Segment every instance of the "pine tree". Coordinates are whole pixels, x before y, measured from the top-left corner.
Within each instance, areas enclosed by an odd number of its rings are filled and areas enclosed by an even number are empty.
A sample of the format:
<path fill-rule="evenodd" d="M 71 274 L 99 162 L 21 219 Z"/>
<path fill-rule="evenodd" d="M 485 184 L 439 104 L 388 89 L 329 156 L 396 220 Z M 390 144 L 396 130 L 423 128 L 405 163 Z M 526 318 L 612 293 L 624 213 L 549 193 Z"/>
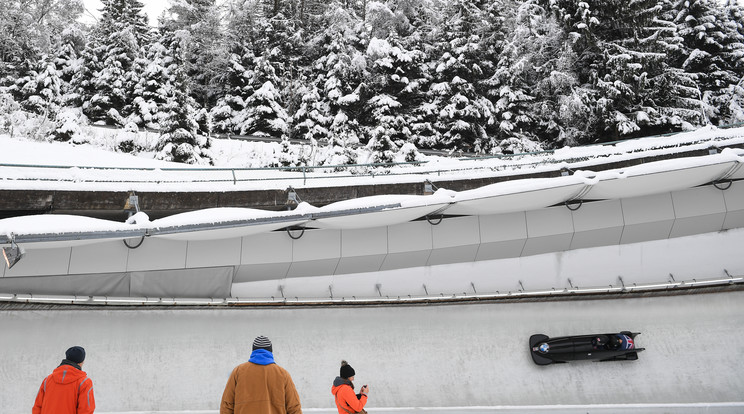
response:
<path fill-rule="evenodd" d="M 669 16 L 677 26 L 677 30 L 683 41 L 683 46 L 676 55 L 677 62 L 675 66 L 682 69 L 693 78 L 699 90 L 698 95 L 709 104 L 705 106 L 707 118 L 712 122 L 717 123 L 720 111 L 715 103 L 716 97 L 720 96 L 728 86 L 738 81 L 724 55 L 728 39 L 725 33 L 724 22 L 721 18 L 718 6 L 706 0 L 687 0 L 674 2 L 668 10 Z"/>
<path fill-rule="evenodd" d="M 85 47 L 85 34 L 74 27 L 62 31 L 61 42 L 54 56 L 54 61 L 55 65 L 60 72 L 60 77 L 62 84 L 63 104 L 74 104 L 76 98 L 73 86 L 73 80 L 77 73 L 83 72 L 83 61 L 80 55 Z"/>
<path fill-rule="evenodd" d="M 525 151 L 519 142 L 538 140 L 535 134 L 537 123 L 532 108 L 536 99 L 533 89 L 539 75 L 535 72 L 534 61 L 539 51 L 541 39 L 540 26 L 544 21 L 540 15 L 540 7 L 527 2 L 513 15 L 511 35 L 506 39 L 493 76 L 484 83 L 492 88 L 487 92 L 494 100 L 495 123 L 489 130 L 493 132 L 491 146 L 494 152 L 516 153 Z M 533 25 L 534 20 L 541 21 Z"/>
<path fill-rule="evenodd" d="M 237 133 L 240 129 L 240 125 L 239 114 L 248 109 L 244 98 L 253 93 L 252 85 L 254 56 L 252 51 L 239 47 L 230 55 L 229 62 L 229 68 L 224 77 L 226 92 L 222 97 L 218 99 L 217 104 L 212 108 L 211 113 L 216 131 L 227 133 Z"/>
<path fill-rule="evenodd" d="M 31 61 L 31 67 L 44 56 L 54 56 L 59 45 L 59 40 L 65 30 L 72 27 L 79 28 L 81 24 L 77 22 L 83 11 L 83 3 L 76 0 L 4 0 L 0 5 L 0 86 L 7 86 L 13 83 L 18 78 L 25 75 Z"/>
<path fill-rule="evenodd" d="M 632 3 L 618 2 L 611 8 L 600 8 L 604 14 L 600 20 L 608 22 L 597 27 L 607 27 L 602 34 L 603 42 L 600 46 L 605 56 L 603 66 L 598 68 L 598 88 L 607 99 L 600 104 L 603 115 L 604 131 L 607 139 L 616 139 L 622 136 L 634 136 L 688 129 L 702 122 L 700 96 L 694 80 L 688 75 L 668 63 L 668 56 L 681 48 L 674 23 L 662 18 L 663 9 L 652 0 L 640 0 Z M 598 7 L 594 7 L 592 11 L 597 12 Z"/>
<path fill-rule="evenodd" d="M 101 38 L 105 39 L 112 34 L 124 30 L 128 30 L 134 38 L 134 43 L 141 47 L 148 44 L 152 36 L 148 25 L 147 18 L 143 12 L 143 3 L 138 0 L 102 0 L 103 6 L 100 19 L 96 26 L 95 31 L 99 33 Z"/>
<path fill-rule="evenodd" d="M 719 110 L 720 124 L 734 124 L 744 122 L 744 8 L 735 0 L 727 0 L 719 13 L 724 32 L 724 57 L 734 75 L 734 83 L 729 84 L 719 96 L 708 96 L 708 102 Z"/>
<path fill-rule="evenodd" d="M 319 91 L 316 84 L 304 85 L 297 89 L 301 98 L 301 102 L 297 109 L 291 117 L 292 133 L 293 138 L 303 139 L 314 142 L 326 140 L 329 135 L 328 127 L 330 126 L 332 119 L 328 116 L 329 110 L 327 102 L 322 102 Z"/>
<path fill-rule="evenodd" d="M 124 125 L 124 118 L 128 115 L 130 104 L 133 100 L 131 93 L 136 83 L 131 79 L 136 73 L 135 59 L 139 56 L 139 48 L 131 31 L 124 29 L 118 32 L 112 32 L 98 50 L 94 51 L 100 57 L 101 69 L 94 74 L 94 78 L 89 81 L 95 93 L 83 106 L 86 115 L 93 121 L 101 120 L 108 124 Z"/>
<path fill-rule="evenodd" d="M 150 41 L 151 35 L 145 16 L 141 14 L 142 4 L 137 0 L 105 0 L 101 18 L 93 31 L 92 38 L 83 54 L 84 66 L 88 69 L 75 79 L 76 89 L 83 106 L 83 111 L 91 120 L 122 125 L 126 122 L 126 117 L 132 113 L 133 91 L 138 79 L 136 60 L 142 55 L 144 46 Z"/>
<path fill-rule="evenodd" d="M 397 35 L 394 31 L 385 40 L 379 39 L 372 39 L 367 50 L 368 62 L 371 62 L 369 93 L 371 97 L 367 103 L 368 119 L 373 121 L 372 128 L 379 131 L 378 127 L 388 131 L 384 133 L 399 146 L 412 140 L 412 132 L 409 127 L 414 109 L 422 101 L 421 80 L 421 73 L 420 68 L 424 57 L 422 52 L 406 50 Z"/>
<path fill-rule="evenodd" d="M 237 126 L 241 135 L 263 135 L 281 137 L 288 133 L 288 115 L 283 107 L 280 94 L 275 85 L 280 84 L 272 65 L 267 59 L 259 57 L 254 60 L 253 80 L 251 78 L 251 88 L 254 92 L 244 99 L 245 109 L 237 117 Z"/>
<path fill-rule="evenodd" d="M 132 121 L 139 125 L 160 130 L 163 123 L 163 112 L 166 105 L 175 96 L 174 78 L 167 68 L 171 59 L 167 48 L 160 42 L 154 42 L 149 48 L 145 56 L 137 61 L 138 65 L 141 69 L 139 79 L 134 88 L 133 94 L 134 98 L 133 105 Z"/>
<path fill-rule="evenodd" d="M 20 103 L 21 107 L 28 111 L 53 119 L 59 109 L 62 102 L 62 85 L 61 74 L 57 69 L 52 59 L 44 55 L 33 69 L 25 76 L 18 79 L 11 90 L 15 96 L 15 100 Z"/>
<path fill-rule="evenodd" d="M 208 149 L 211 143 L 209 138 L 197 135 L 198 127 L 195 117 L 194 100 L 185 91 L 185 77 L 181 74 L 176 72 L 176 86 L 173 97 L 166 105 L 161 138 L 160 136 L 157 147 L 158 153 L 156 158 L 161 160 L 191 164 L 213 164 Z"/>
<path fill-rule="evenodd" d="M 701 94 L 693 76 L 673 64 L 683 47 L 676 25 L 665 14 L 665 1 L 647 0 L 621 1 L 539 0 L 555 13 L 557 20 L 563 23 L 576 58 L 575 72 L 578 76 L 580 87 L 561 106 L 580 110 L 578 121 L 583 119 L 592 124 L 577 136 L 593 137 L 592 141 L 614 140 L 623 137 L 639 136 L 688 129 L 703 122 Z"/>
<path fill-rule="evenodd" d="M 448 25 L 440 28 L 437 37 L 437 46 L 440 58 L 434 64 L 434 79 L 429 89 L 428 102 L 436 108 L 436 118 L 433 124 L 440 132 L 442 140 L 440 145 L 451 150 L 482 152 L 488 152 L 490 148 L 485 126 L 493 122 L 493 105 L 488 99 L 479 94 L 476 85 L 483 80 L 484 73 L 481 67 L 482 53 L 480 46 L 481 38 L 479 34 L 479 27 L 482 20 L 482 11 L 470 0 L 455 0 L 446 7 L 444 14 Z"/>
<path fill-rule="evenodd" d="M 317 53 L 314 66 L 309 76 L 310 80 L 320 93 L 320 109 L 329 111 L 320 115 L 331 120 L 327 128 L 329 135 L 328 140 L 329 154 L 338 154 L 337 161 L 341 158 L 349 161 L 354 157 L 349 151 L 350 147 L 359 143 L 364 139 L 362 127 L 357 120 L 364 107 L 364 86 L 363 82 L 366 63 L 360 49 L 365 42 L 360 23 L 354 15 L 347 13 L 344 9 L 329 7 L 324 18 L 326 29 L 310 42 L 309 48 Z M 335 157 L 329 155 L 329 160 Z"/>
<path fill-rule="evenodd" d="M 428 91 L 433 78 L 434 69 L 430 63 L 439 52 L 433 45 L 436 39 L 431 36 L 432 28 L 440 17 L 440 7 L 433 2 L 425 0 L 400 0 L 395 2 L 389 2 L 397 6 L 392 10 L 394 21 L 390 26 L 394 28 L 400 43 L 399 47 L 410 55 L 411 60 L 404 63 L 402 69 L 405 73 L 406 85 L 402 91 L 402 103 L 406 109 L 406 121 L 411 132 L 410 142 L 418 147 L 427 148 L 437 147 L 441 140 L 441 134 L 434 126 L 437 116 L 437 108 L 429 102 Z M 396 82 L 399 86 L 403 83 Z"/>
<path fill-rule="evenodd" d="M 273 84 L 280 94 L 277 100 L 281 104 L 288 114 L 293 114 L 302 104 L 303 95 L 298 90 L 307 83 L 305 67 L 310 64 L 305 48 L 304 33 L 301 29 L 301 23 L 296 17 L 292 17 L 295 13 L 287 2 L 282 4 L 280 12 L 272 15 L 265 25 L 259 25 L 257 29 L 258 33 L 256 37 L 263 40 L 264 48 L 260 55 L 267 59 L 273 68 L 276 75 L 276 80 Z M 292 122 L 294 118 L 289 116 L 286 122 Z M 293 132 L 290 125 L 289 134 Z"/>
<path fill-rule="evenodd" d="M 214 106 L 220 94 L 217 84 L 221 68 L 227 67 L 229 54 L 226 45 L 226 35 L 220 24 L 224 14 L 215 0 L 179 0 L 172 3 L 166 14 L 160 21 L 161 30 L 178 34 L 182 49 L 179 64 L 183 68 L 191 95 L 202 108 L 210 108 Z"/>
<path fill-rule="evenodd" d="M 573 145 L 582 139 L 581 129 L 586 123 L 576 123 L 575 105 L 570 112 L 562 110 L 568 102 L 575 102 L 571 96 L 579 89 L 578 76 L 574 70 L 578 58 L 569 45 L 565 32 L 553 16 L 538 4 L 525 2 L 508 16 L 509 25 L 505 32 L 510 34 L 504 40 L 502 52 L 494 76 L 484 83 L 490 87 L 487 94 L 494 97 L 497 121 L 494 125 L 492 136 L 503 153 L 509 153 L 534 151 L 541 149 L 540 141 L 560 145 Z"/>

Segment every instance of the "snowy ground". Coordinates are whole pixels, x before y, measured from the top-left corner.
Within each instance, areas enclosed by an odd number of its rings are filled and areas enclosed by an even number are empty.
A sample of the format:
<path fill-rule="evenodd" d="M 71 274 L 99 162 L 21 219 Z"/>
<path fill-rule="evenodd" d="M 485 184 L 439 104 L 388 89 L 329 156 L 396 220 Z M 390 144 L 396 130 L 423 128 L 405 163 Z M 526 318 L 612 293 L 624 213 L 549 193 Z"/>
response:
<path fill-rule="evenodd" d="M 487 407 L 453 407 L 449 408 L 441 407 L 424 408 L 420 407 L 398 408 L 374 408 L 374 413 L 407 414 L 515 414 L 533 413 L 566 414 L 586 413 L 597 414 L 617 414 L 637 413 L 641 412 L 645 414 L 697 414 L 702 413 L 735 414 L 741 413 L 744 406 L 744 403 L 727 403 L 717 404 L 701 403 L 699 404 L 634 404 L 610 405 L 526 406 L 521 407 L 511 406 Z M 219 410 L 208 410 L 204 411 L 150 411 L 119 413 L 114 414 L 218 414 Z M 303 413 L 310 414 L 338 414 L 337 409 L 303 409 Z"/>
<path fill-rule="evenodd" d="M 0 134 L 0 189 L 105 190 L 110 191 L 230 191 L 275 188 L 284 190 L 290 185 L 296 188 L 404 182 L 422 182 L 426 180 L 462 179 L 551 171 L 564 167 L 579 170 L 586 168 L 587 161 L 599 159 L 603 162 L 621 162 L 636 158 L 669 154 L 685 150 L 701 150 L 728 145 L 741 145 L 744 141 L 744 128 L 716 129 L 711 127 L 672 136 L 643 138 L 609 145 L 563 148 L 549 153 L 475 160 L 429 156 L 424 157 L 425 165 L 405 165 L 371 171 L 361 168 L 352 173 L 348 171 L 336 172 L 326 169 L 288 172 L 275 169 L 257 169 L 277 157 L 280 144 L 221 139 L 212 140 L 215 167 L 193 166 L 152 160 L 153 154 L 143 153 L 136 156 L 114 152 L 113 148 L 122 135 L 131 133 L 118 130 L 90 127 L 91 143 L 80 145 L 56 142 L 51 143 L 32 141 Z M 156 139 L 157 135 L 150 132 L 139 132 L 147 139 Z M 49 168 L 49 166 L 60 166 L 65 168 Z M 136 171 L 132 169 L 149 169 L 146 171 Z M 638 166 L 634 171 L 642 174 Z M 106 169 L 79 167 L 101 167 Z"/>

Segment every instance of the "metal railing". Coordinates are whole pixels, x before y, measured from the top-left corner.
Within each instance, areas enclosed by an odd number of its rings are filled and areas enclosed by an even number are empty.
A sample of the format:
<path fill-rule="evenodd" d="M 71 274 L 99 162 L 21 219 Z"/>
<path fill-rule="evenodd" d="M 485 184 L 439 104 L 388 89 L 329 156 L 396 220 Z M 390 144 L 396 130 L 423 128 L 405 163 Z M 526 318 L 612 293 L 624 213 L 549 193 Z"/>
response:
<path fill-rule="evenodd" d="M 588 295 L 619 295 L 631 293 L 659 293 L 680 292 L 697 288 L 718 287 L 744 284 L 744 276 L 733 276 L 725 272 L 727 276 L 709 279 L 694 279 L 677 281 L 672 278 L 664 282 L 626 285 L 627 284 L 601 286 L 527 291 L 523 290 L 475 294 L 451 294 L 366 297 L 336 297 L 308 298 L 295 297 L 243 298 L 238 297 L 222 298 L 189 298 L 135 297 L 81 296 L 45 295 L 0 293 L 0 303 L 54 304 L 67 305 L 145 306 L 202 306 L 206 307 L 257 306 L 285 306 L 290 305 L 323 306 L 346 305 L 401 305 L 427 303 L 473 302 L 554 297 L 568 297 L 579 299 Z"/>

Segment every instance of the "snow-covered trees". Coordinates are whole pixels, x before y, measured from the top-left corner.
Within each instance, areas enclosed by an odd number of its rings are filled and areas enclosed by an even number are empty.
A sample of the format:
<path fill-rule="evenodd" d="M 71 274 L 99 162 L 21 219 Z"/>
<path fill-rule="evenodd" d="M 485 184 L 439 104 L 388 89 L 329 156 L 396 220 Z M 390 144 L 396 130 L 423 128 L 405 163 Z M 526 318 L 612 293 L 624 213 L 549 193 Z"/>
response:
<path fill-rule="evenodd" d="M 34 113 L 47 116 L 54 117 L 62 101 L 62 90 L 60 74 L 51 58 L 44 56 L 37 66 L 29 71 L 27 76 L 17 79 L 14 91 L 16 96 L 16 100 L 21 103 L 22 108 Z"/>
<path fill-rule="evenodd" d="M 83 58 L 86 71 L 76 78 L 77 91 L 81 99 L 84 112 L 92 121 L 102 121 L 106 123 L 122 125 L 126 122 L 126 117 L 133 112 L 133 90 L 138 81 L 138 74 L 136 60 L 140 57 L 151 36 L 149 27 L 141 11 L 143 6 L 138 0 L 104 0 L 101 19 L 93 30 L 91 38 L 83 54 Z"/>
<path fill-rule="evenodd" d="M 83 11 L 82 1 L 78 0 L 4 0 L 0 7 L 0 85 L 3 78 L 24 76 L 23 69 L 26 61 L 34 61 L 44 56 L 51 56 L 59 45 L 58 40 L 65 29 L 80 26 L 76 21 Z"/>
<path fill-rule="evenodd" d="M 542 9 L 537 5 L 527 2 L 517 9 L 511 17 L 510 34 L 504 40 L 493 75 L 482 83 L 489 86 L 487 93 L 494 101 L 494 125 L 487 130 L 492 134 L 490 146 L 500 148 L 499 152 L 514 153 L 525 152 L 524 144 L 519 144 L 524 140 L 528 141 L 537 139 L 537 125 L 538 121 L 533 105 L 537 104 L 535 95 L 538 83 L 545 79 L 544 69 L 548 67 L 556 48 L 551 42 L 549 30 L 542 30 L 551 23 L 544 17 Z"/>
<path fill-rule="evenodd" d="M 161 17 L 160 24 L 161 29 L 173 33 L 178 32 L 181 50 L 179 63 L 186 76 L 185 80 L 193 97 L 201 108 L 210 108 L 214 106 L 218 97 L 219 91 L 217 78 L 227 65 L 228 51 L 224 41 L 224 34 L 220 24 L 223 13 L 215 0 L 173 0 L 170 8 L 166 10 L 165 16 Z"/>
<path fill-rule="evenodd" d="M 234 11 L 233 19 L 236 23 L 229 34 L 230 50 L 229 65 L 222 78 L 226 92 L 219 98 L 212 114 L 218 131 L 246 135 L 268 135 L 280 137 L 289 133 L 289 116 L 286 110 L 285 97 L 282 93 L 290 78 L 295 71 L 294 62 L 297 54 L 295 44 L 297 40 L 287 31 L 290 26 L 281 14 L 267 21 L 261 20 L 257 9 L 247 7 Z"/>
<path fill-rule="evenodd" d="M 158 153 L 156 158 L 161 160 L 193 164 L 211 164 L 211 158 L 209 154 L 210 138 L 197 134 L 198 128 L 195 115 L 194 100 L 183 91 L 177 87 L 174 91 L 175 96 L 167 102 L 163 122 L 162 133 L 157 146 Z M 185 85 L 184 79 L 177 79 L 176 84 Z"/>
<path fill-rule="evenodd" d="M 318 91 L 319 100 L 315 107 L 318 112 L 316 118 L 317 131 L 327 135 L 327 137 L 313 135 L 314 139 L 327 139 L 327 148 L 323 150 L 329 163 L 333 165 L 338 165 L 356 162 L 354 154 L 350 151 L 351 147 L 365 140 L 364 131 L 359 119 L 364 107 L 365 90 L 366 86 L 363 82 L 367 65 L 363 51 L 365 40 L 362 26 L 357 16 L 332 4 L 327 9 L 323 22 L 325 28 L 310 40 L 309 50 L 313 50 L 314 63 L 306 76 L 314 89 Z"/>
<path fill-rule="evenodd" d="M 433 69 L 433 79 L 428 92 L 427 100 L 435 108 L 433 124 L 441 136 L 441 145 L 452 150 L 461 150 L 477 152 L 487 151 L 487 136 L 484 127 L 491 122 L 493 117 L 493 103 L 478 93 L 476 85 L 485 78 L 480 59 L 482 52 L 480 47 L 481 39 L 479 26 L 482 19 L 482 12 L 472 0 L 454 0 L 444 10 L 444 19 L 447 23 L 436 30 L 435 45 L 438 58 L 430 63 Z"/>
<path fill-rule="evenodd" d="M 722 9 L 718 3 L 711 0 L 689 0 L 673 2 L 668 13 L 677 26 L 677 30 L 683 41 L 682 53 L 679 53 L 677 65 L 693 78 L 698 92 L 704 103 L 704 114 L 712 124 L 729 123 L 733 113 L 740 112 L 726 104 L 737 95 L 732 93 L 741 79 L 742 61 L 744 57 L 744 39 L 736 21 L 739 8 L 738 4 L 730 4 Z"/>
<path fill-rule="evenodd" d="M 366 114 L 369 124 L 369 147 L 375 155 L 374 162 L 392 162 L 397 149 L 415 138 L 411 126 L 413 118 L 412 114 L 415 107 L 420 101 L 422 93 L 419 82 L 420 72 L 423 56 L 422 52 L 406 50 L 399 40 L 397 33 L 391 32 L 386 39 L 371 39 L 367 51 L 368 60 L 372 62 L 370 70 L 370 97 L 367 103 Z"/>
<path fill-rule="evenodd" d="M 57 124 L 70 125 L 80 112 L 62 110 L 66 105 L 81 110 L 93 122 L 162 130 L 161 157 L 189 162 L 208 162 L 207 142 L 198 133 L 257 134 L 283 138 L 283 166 L 312 161 L 295 157 L 288 138 L 308 140 L 318 163 L 338 165 L 364 161 L 385 163 L 417 158 L 416 147 L 491 154 L 524 152 L 682 130 L 710 123 L 718 125 L 744 121 L 744 11 L 736 0 L 313 0 L 174 0 L 159 19 L 157 32 L 147 25 L 140 0 L 104 0 L 101 18 L 89 31 L 75 22 L 81 10 L 79 0 L 9 0 L 0 14 L 0 93 L 10 93 L 20 108 L 53 118 L 56 112 L 65 112 Z"/>

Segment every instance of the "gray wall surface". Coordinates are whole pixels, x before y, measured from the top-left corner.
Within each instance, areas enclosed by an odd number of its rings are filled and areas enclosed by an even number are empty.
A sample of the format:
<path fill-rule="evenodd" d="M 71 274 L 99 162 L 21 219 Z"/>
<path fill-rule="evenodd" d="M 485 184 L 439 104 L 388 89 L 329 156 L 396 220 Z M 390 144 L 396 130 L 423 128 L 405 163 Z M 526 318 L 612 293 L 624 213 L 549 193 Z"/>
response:
<path fill-rule="evenodd" d="M 744 291 L 722 293 L 609 300 L 389 307 L 284 308 L 265 309 L 49 310 L 0 311 L 0 381 L 0 405 L 4 414 L 28 413 L 42 379 L 58 365 L 67 347 L 82 344 L 88 353 L 85 369 L 93 380 L 99 412 L 217 410 L 224 386 L 232 367 L 249 359 L 251 341 L 258 335 L 266 335 L 273 341 L 276 360 L 292 374 L 304 408 L 330 408 L 334 402 L 329 390 L 343 358 L 357 370 L 356 383 L 371 385 L 369 409 L 387 407 L 533 406 L 537 405 L 708 403 L 743 402 L 744 342 L 738 338 L 744 330 Z M 637 346 L 646 348 L 635 362 L 574 363 L 540 367 L 532 364 L 527 343 L 530 334 L 543 333 L 552 336 L 638 330 Z"/>

